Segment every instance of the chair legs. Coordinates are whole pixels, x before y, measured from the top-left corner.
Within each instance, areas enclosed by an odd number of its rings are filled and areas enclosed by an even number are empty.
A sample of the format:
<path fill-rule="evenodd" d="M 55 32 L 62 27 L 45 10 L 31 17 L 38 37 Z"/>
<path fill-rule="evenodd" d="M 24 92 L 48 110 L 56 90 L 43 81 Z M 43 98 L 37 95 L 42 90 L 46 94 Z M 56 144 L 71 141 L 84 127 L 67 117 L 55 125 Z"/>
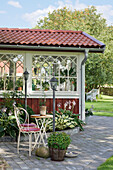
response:
<path fill-rule="evenodd" d="M 18 139 L 17 148 L 17 153 L 19 153 L 19 149 L 20 141 L 20 133 L 22 132 L 19 131 Z"/>
<path fill-rule="evenodd" d="M 31 156 L 31 153 L 33 149 L 34 149 L 37 144 L 38 138 L 39 140 L 39 136 L 40 132 L 37 136 L 34 132 L 35 141 L 35 143 L 32 149 L 32 133 L 28 133 L 29 137 L 29 156 Z M 17 153 L 19 153 L 20 139 L 21 132 L 19 131 L 18 139 L 17 146 Z M 41 136 L 41 138 L 42 138 L 42 137 Z"/>
<path fill-rule="evenodd" d="M 32 144 L 32 133 L 30 133 L 29 136 L 29 156 L 31 156 Z"/>

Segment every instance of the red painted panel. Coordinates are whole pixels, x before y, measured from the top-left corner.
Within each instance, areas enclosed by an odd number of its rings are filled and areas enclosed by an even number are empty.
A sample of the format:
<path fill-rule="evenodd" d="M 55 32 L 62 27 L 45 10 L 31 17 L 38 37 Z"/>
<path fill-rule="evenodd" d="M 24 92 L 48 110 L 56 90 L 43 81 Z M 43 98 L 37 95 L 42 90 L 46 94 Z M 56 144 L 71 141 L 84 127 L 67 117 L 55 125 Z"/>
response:
<path fill-rule="evenodd" d="M 52 102 L 51 99 L 46 99 L 47 112 L 48 113 L 52 112 L 51 111 L 51 106 Z"/>
<path fill-rule="evenodd" d="M 29 107 L 32 107 L 32 99 L 28 98 L 27 101 L 27 105 L 29 105 Z"/>
<path fill-rule="evenodd" d="M 66 109 L 71 110 L 72 110 L 72 106 L 73 108 L 73 113 L 78 114 L 79 114 L 79 99 L 61 99 L 57 98 L 55 101 L 55 105 L 57 112 L 59 107 L 63 109 L 64 109 L 64 105 L 66 105 Z M 39 113 L 39 99 L 29 98 L 28 101 L 28 105 L 32 108 L 35 113 Z M 51 113 L 49 112 L 53 111 L 53 100 L 51 99 L 46 99 L 47 113 Z M 73 103 L 75 103 L 74 107 L 73 104 Z"/>
<path fill-rule="evenodd" d="M 59 107 L 63 109 L 64 109 L 64 106 L 67 108 L 65 109 L 72 110 L 73 103 L 75 102 L 75 104 L 73 108 L 73 113 L 78 114 L 79 114 L 79 99 L 68 99 L 70 98 L 66 99 L 61 98 L 63 99 L 59 98 L 57 98 L 55 101 L 56 111 L 57 109 L 57 112 Z M 38 114 L 40 110 L 39 104 L 39 100 L 41 99 L 32 98 L 28 98 L 27 101 L 27 105 L 28 103 L 29 107 L 31 107 L 36 114 Z M 51 99 L 46 99 L 47 113 L 49 113 L 53 111 L 53 100 Z M 24 101 L 22 98 L 21 102 L 24 103 Z M 1 97 L 0 99 L 0 103 L 2 101 Z"/>
<path fill-rule="evenodd" d="M 39 112 L 39 108 L 38 99 L 34 98 L 30 100 L 32 100 L 32 108 L 34 112 L 38 114 Z"/>

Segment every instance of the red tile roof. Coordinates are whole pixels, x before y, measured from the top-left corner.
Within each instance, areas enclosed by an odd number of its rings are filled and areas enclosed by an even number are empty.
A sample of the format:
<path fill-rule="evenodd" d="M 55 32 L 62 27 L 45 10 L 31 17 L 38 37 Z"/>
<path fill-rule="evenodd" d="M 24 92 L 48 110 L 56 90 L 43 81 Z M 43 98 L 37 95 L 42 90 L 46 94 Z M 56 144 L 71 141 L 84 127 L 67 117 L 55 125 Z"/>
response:
<path fill-rule="evenodd" d="M 31 29 L 27 29 L 9 28 L 0 28 L 0 46 L 1 44 L 6 45 L 20 45 L 35 46 L 39 46 L 37 45 L 44 46 L 54 46 L 69 47 L 93 48 L 101 48 L 105 47 L 105 44 L 102 43 L 96 39 L 89 35 L 84 32 L 80 31 L 76 31 L 58 30 L 47 30 Z"/>

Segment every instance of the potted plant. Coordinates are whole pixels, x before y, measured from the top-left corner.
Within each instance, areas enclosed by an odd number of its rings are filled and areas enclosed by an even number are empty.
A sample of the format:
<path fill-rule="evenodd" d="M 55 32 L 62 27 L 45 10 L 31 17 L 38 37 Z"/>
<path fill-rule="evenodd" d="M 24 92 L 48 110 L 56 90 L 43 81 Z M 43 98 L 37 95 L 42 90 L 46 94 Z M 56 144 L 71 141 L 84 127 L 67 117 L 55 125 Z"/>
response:
<path fill-rule="evenodd" d="M 85 109 L 85 122 L 87 125 L 89 116 L 93 116 L 93 114 L 92 109 L 88 110 L 89 109 Z"/>
<path fill-rule="evenodd" d="M 63 161 L 64 159 L 64 157 L 66 153 L 66 151 L 71 141 L 70 136 L 65 133 L 66 132 L 53 132 L 53 134 L 52 132 L 48 138 L 47 138 L 49 150 L 50 154 L 51 160 L 59 161 Z"/>
<path fill-rule="evenodd" d="M 47 82 L 42 82 L 42 87 L 44 91 L 45 91 L 49 90 L 49 83 Z"/>
<path fill-rule="evenodd" d="M 39 104 L 40 106 L 40 115 L 42 116 L 46 115 L 46 100 L 45 95 L 44 93 L 44 98 L 40 98 Z"/>
<path fill-rule="evenodd" d="M 16 81 L 16 86 L 17 90 L 20 90 L 21 91 L 23 87 L 23 79 L 21 77 L 17 79 L 19 80 Z"/>

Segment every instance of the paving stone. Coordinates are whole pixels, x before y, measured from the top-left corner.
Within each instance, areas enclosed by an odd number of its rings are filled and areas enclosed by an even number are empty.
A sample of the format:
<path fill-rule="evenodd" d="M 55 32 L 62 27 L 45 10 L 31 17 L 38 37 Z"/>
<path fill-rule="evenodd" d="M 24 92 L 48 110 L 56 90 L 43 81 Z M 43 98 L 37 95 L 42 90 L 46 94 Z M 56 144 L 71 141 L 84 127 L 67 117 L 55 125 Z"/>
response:
<path fill-rule="evenodd" d="M 46 159 L 40 158 L 35 156 L 35 150 L 30 158 L 28 155 L 28 151 L 26 151 L 26 149 L 22 150 L 21 149 L 19 154 L 17 154 L 17 146 L 16 142 L 0 142 L 0 156 L 2 156 L 9 164 L 13 169 L 14 170 L 19 170 L 23 169 L 32 170 L 43 170 L 41 169 L 48 170 L 59 170 L 63 169 L 70 170 L 97 170 L 97 167 L 102 163 L 108 158 L 113 155 L 113 117 L 103 117 L 93 116 L 89 118 L 89 123 L 85 126 L 84 127 L 84 131 L 78 133 L 71 136 L 72 140 L 71 144 L 70 144 L 68 149 L 73 152 L 73 150 L 79 154 L 76 158 L 65 158 L 64 161 L 58 161 L 60 162 L 55 161 L 51 161 L 51 159 L 50 158 Z M 27 142 L 23 143 L 22 141 L 21 143 L 22 147 L 24 148 Z"/>

